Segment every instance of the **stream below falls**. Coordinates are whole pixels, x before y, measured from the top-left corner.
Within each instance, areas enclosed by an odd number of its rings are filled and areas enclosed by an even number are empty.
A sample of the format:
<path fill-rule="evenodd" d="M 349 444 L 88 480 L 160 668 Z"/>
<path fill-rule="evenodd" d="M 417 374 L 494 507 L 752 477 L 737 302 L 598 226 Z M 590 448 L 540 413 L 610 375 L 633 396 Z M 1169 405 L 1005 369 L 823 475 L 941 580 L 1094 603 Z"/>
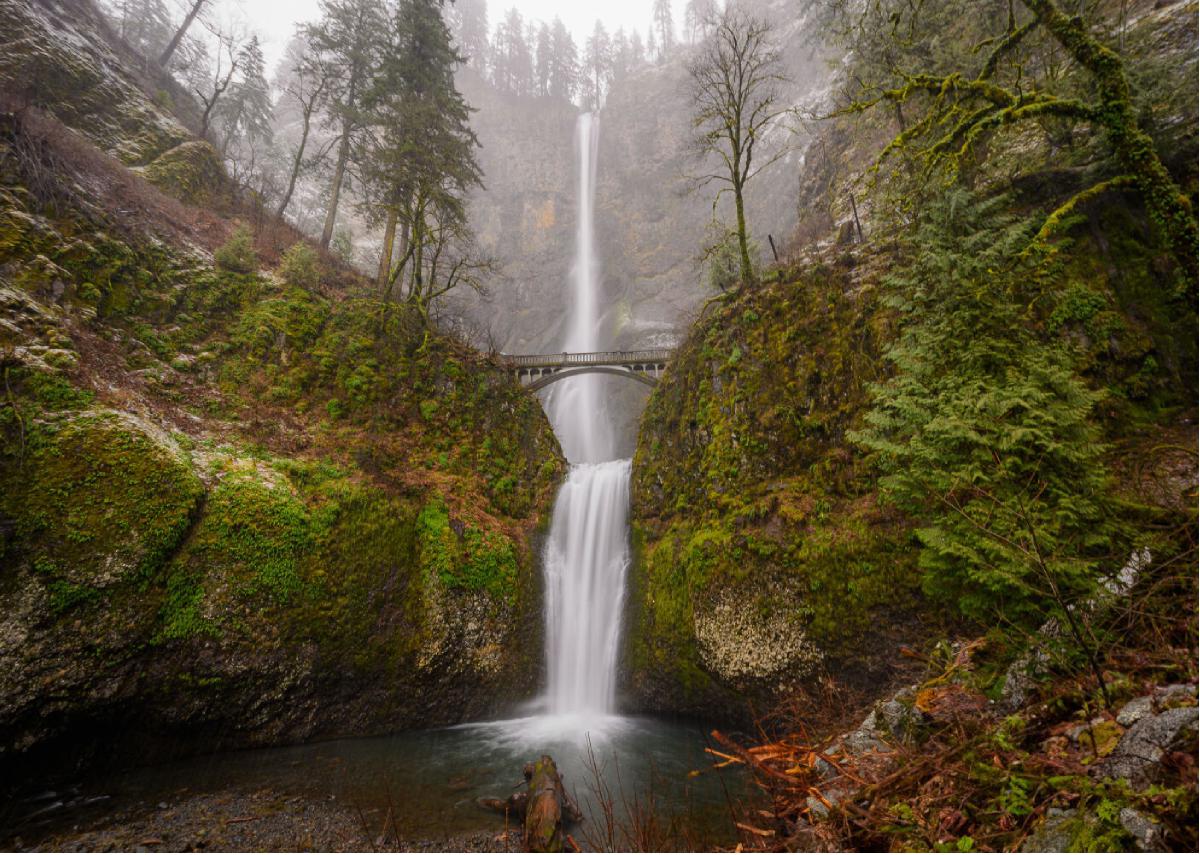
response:
<path fill-rule="evenodd" d="M 169 811 L 184 799 L 197 796 L 262 790 L 336 804 L 362 812 L 375 827 L 390 810 L 400 839 L 437 841 L 477 833 L 500 833 L 504 817 L 477 805 L 478 797 L 505 797 L 520 784 L 523 763 L 545 752 L 552 755 L 586 816 L 583 825 L 569 829 L 584 848 L 604 833 L 603 811 L 595 796 L 595 777 L 588 772 L 588 744 L 611 795 L 618 821 L 628 822 L 627 805 L 635 799 L 644 807 L 653 794 L 653 812 L 662 826 L 677 821 L 692 845 L 705 849 L 737 843 L 729 807 L 745 804 L 745 776 L 731 769 L 713 770 L 711 757 L 705 753 L 707 729 L 698 723 L 646 717 L 614 716 L 587 720 L 546 715 L 368 738 L 345 739 L 287 747 L 218 753 L 107 775 L 102 773 L 65 791 L 29 800 L 15 812 L 23 817 L 12 830 L 30 846 L 46 836 L 103 823 L 108 816 L 129 811 Z"/>

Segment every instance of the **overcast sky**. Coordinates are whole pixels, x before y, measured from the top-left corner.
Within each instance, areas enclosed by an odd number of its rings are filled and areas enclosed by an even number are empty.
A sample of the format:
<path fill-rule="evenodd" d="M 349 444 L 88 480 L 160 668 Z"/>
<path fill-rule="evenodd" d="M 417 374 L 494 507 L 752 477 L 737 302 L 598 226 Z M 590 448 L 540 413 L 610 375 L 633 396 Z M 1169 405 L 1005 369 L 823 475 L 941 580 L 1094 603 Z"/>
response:
<path fill-rule="evenodd" d="M 590 32 L 595 20 L 600 19 L 610 32 L 622 25 L 628 31 L 636 27 L 644 37 L 650 23 L 651 0 L 488 0 L 489 24 L 493 27 L 506 10 L 515 6 L 526 19 L 551 21 L 556 16 L 560 17 L 580 44 Z M 217 0 L 219 15 L 237 17 L 259 34 L 263 41 L 268 71 L 272 71 L 297 23 L 314 20 L 319 15 L 319 0 Z M 677 32 L 681 30 L 685 0 L 672 0 L 673 9 Z M 182 18 L 182 9 L 192 0 L 169 0 Z"/>

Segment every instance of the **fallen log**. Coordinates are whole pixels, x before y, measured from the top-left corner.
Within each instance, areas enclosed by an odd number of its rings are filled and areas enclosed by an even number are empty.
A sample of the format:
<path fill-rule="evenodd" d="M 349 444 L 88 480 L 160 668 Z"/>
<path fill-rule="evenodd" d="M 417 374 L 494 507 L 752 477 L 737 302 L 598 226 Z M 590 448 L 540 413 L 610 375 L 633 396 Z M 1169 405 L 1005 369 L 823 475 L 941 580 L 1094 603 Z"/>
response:
<path fill-rule="evenodd" d="M 564 836 L 563 832 L 564 820 L 573 823 L 582 822 L 582 812 L 567 791 L 553 759 L 548 755 L 543 755 L 538 761 L 526 764 L 523 770 L 526 786 L 503 800 L 496 798 L 482 798 L 477 801 L 481 806 L 504 813 L 508 817 L 522 819 L 524 827 L 524 845 L 528 852 L 563 852 Z"/>

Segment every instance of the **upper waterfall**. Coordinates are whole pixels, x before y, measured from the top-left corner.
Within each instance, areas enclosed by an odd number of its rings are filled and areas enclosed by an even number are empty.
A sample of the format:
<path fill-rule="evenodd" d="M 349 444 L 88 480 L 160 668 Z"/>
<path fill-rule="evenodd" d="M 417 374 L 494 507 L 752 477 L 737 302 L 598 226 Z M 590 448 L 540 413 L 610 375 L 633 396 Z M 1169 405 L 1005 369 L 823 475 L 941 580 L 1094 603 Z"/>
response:
<path fill-rule="evenodd" d="M 564 351 L 585 352 L 600 350 L 600 320 L 599 265 L 595 253 L 594 218 L 597 160 L 600 126 L 599 118 L 585 112 L 578 119 L 576 128 L 577 180 L 577 221 L 574 264 L 571 273 L 571 296 L 566 336 L 563 345 Z M 598 376 L 583 376 L 560 384 L 550 395 L 547 409 L 567 459 L 573 463 L 595 463 L 613 459 L 615 452 L 613 431 L 601 393 L 603 380 Z"/>
<path fill-rule="evenodd" d="M 629 460 L 615 460 L 614 432 L 602 396 L 601 377 L 584 375 L 564 380 L 553 389 L 546 408 L 572 468 L 558 495 L 544 558 L 546 582 L 546 649 L 549 679 L 547 695 L 551 713 L 559 715 L 603 715 L 613 712 L 625 574 L 628 564 Z M 594 212 L 599 120 L 587 112 L 579 117 L 576 133 L 578 164 L 578 221 L 575 260 L 570 281 L 570 311 L 564 350 L 593 351 L 600 347 L 601 298 L 594 246 Z"/>

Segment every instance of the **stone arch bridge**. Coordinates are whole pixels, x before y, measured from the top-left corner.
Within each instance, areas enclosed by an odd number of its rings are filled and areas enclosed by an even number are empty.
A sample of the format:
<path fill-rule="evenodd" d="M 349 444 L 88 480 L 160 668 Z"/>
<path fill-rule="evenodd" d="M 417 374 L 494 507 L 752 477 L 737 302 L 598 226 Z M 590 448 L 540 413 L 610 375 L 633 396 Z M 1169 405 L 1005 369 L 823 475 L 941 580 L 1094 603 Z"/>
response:
<path fill-rule="evenodd" d="M 651 349 L 649 350 L 594 352 L 565 352 L 557 354 L 515 355 L 504 354 L 500 356 L 501 363 L 517 377 L 518 381 L 533 392 L 560 380 L 584 374 L 607 374 L 630 378 L 649 386 L 654 386 L 669 362 L 672 352 L 668 349 Z"/>

